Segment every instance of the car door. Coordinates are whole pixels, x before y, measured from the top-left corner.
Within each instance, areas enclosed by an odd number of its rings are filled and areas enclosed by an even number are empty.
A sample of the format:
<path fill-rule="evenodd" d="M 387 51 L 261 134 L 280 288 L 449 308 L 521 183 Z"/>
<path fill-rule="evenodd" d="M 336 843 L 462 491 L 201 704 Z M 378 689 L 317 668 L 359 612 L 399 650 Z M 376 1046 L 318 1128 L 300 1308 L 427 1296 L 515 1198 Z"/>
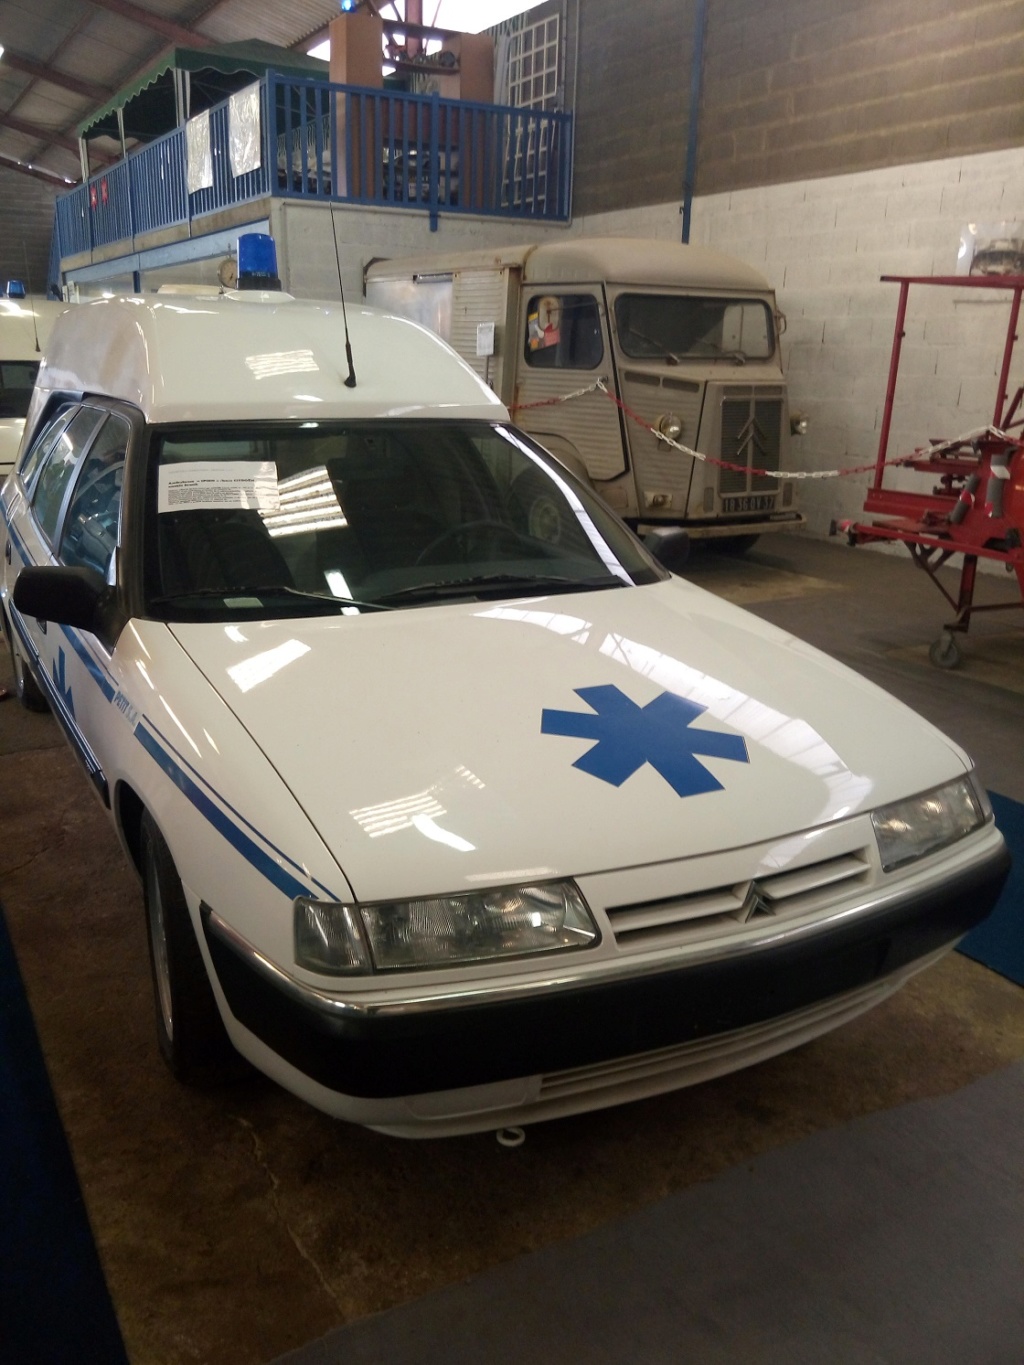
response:
<path fill-rule="evenodd" d="M 61 519 L 56 559 L 66 567 L 91 569 L 112 587 L 116 583 L 124 474 L 131 427 L 124 415 L 109 413 L 96 431 L 77 468 Z M 50 681 L 66 729 L 103 801 L 108 801 L 105 773 L 108 756 L 107 736 L 118 689 L 111 669 L 111 645 L 91 633 L 67 626 L 49 625 L 48 636 L 51 666 Z"/>
<path fill-rule="evenodd" d="M 8 617 L 22 655 L 30 666 L 54 712 L 84 760 L 87 746 L 77 724 L 72 677 L 68 669 L 70 636 L 61 626 L 17 612 L 9 594 L 21 566 L 59 563 L 58 551 L 66 520 L 66 514 L 86 458 L 109 421 L 102 407 L 79 403 L 46 429 L 19 465 L 20 487 L 10 509 L 6 552 L 9 565 L 6 572 Z M 117 419 L 126 429 L 123 417 Z"/>
<path fill-rule="evenodd" d="M 44 565 L 56 562 L 55 549 L 62 513 L 76 467 L 100 425 L 104 414 L 99 408 L 75 404 L 44 429 L 18 466 L 18 484 L 4 511 L 9 523 L 5 548 L 8 621 L 16 637 L 19 650 L 44 689 L 47 699 L 54 703 L 47 685 L 50 673 L 51 654 L 48 623 L 19 614 L 13 607 L 10 594 L 20 568 L 26 565 Z"/>

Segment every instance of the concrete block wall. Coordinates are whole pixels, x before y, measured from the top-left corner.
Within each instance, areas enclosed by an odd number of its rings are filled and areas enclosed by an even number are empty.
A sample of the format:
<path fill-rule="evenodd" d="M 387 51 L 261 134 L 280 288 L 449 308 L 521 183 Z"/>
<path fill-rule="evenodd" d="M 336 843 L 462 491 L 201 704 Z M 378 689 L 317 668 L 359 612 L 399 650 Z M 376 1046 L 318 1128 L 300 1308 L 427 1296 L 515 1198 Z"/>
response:
<path fill-rule="evenodd" d="M 697 196 L 693 206 L 691 240 L 735 254 L 763 271 L 776 290 L 787 324 L 782 346 L 793 406 L 809 414 L 810 431 L 795 444 L 796 467 L 812 473 L 875 463 L 899 296 L 897 284 L 881 283 L 881 275 L 954 275 L 963 227 L 968 223 L 1024 219 L 1024 147 L 790 183 Z M 905 454 L 930 441 L 962 435 L 992 421 L 1009 308 L 1008 298 L 972 290 L 911 286 L 889 449 L 890 456 Z M 859 516 L 871 475 L 863 474 L 801 481 L 801 500 L 812 534 L 827 535 L 831 520 Z M 582 217 L 573 227 L 588 234 L 612 232 L 680 240 L 679 204 L 675 202 Z M 920 476 L 892 470 L 886 482 L 926 492 Z M 1024 382 L 1024 347 L 1021 343 L 1010 378 L 1011 393 Z"/>
<path fill-rule="evenodd" d="M 702 196 L 755 185 L 777 185 L 1024 145 L 1024 0 L 795 0 L 708 0 L 706 15 L 696 190 Z M 580 40 L 574 83 L 576 122 L 575 212 L 590 214 L 682 197 L 689 131 L 691 66 L 698 11 L 697 0 L 648 0 L 632 8 L 616 0 L 573 0 Z"/>
<path fill-rule="evenodd" d="M 436 232 L 429 231 L 425 215 L 396 210 L 295 203 L 281 200 L 271 202 L 271 231 L 277 243 L 279 269 L 283 287 L 300 298 L 339 298 L 339 263 L 347 303 L 358 302 L 362 299 L 364 266 L 379 258 L 448 251 L 455 247 L 474 249 L 565 237 L 570 230 L 565 226 L 441 214 Z"/>
<path fill-rule="evenodd" d="M 713 193 L 741 185 L 790 183 L 812 177 L 966 154 L 1024 143 L 1024 4 L 1019 0 L 835 0 L 779 0 L 767 6 L 750 0 L 716 0 L 708 9 L 698 192 Z"/>
<path fill-rule="evenodd" d="M 57 190 L 42 182 L 10 169 L 0 168 L 0 201 L 5 205 L 3 216 L 4 229 L 0 236 L 0 284 L 12 278 L 26 281 L 33 293 L 44 293 L 47 283 L 50 245 Z"/>

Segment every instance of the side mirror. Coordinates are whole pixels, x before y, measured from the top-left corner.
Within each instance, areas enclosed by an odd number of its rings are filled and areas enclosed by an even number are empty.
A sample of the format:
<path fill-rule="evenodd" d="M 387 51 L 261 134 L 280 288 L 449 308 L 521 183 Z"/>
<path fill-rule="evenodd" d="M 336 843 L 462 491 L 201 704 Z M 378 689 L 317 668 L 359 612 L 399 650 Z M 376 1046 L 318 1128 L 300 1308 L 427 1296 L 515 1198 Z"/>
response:
<path fill-rule="evenodd" d="M 687 531 L 678 527 L 661 527 L 648 530 L 643 539 L 643 543 L 663 567 L 667 568 L 670 572 L 679 573 L 688 561 L 690 552 L 690 541 Z"/>
<path fill-rule="evenodd" d="M 93 569 L 84 567 L 28 566 L 21 569 L 14 584 L 13 603 L 17 610 L 24 615 L 96 633 L 99 622 L 101 602 L 109 589 L 101 575 Z"/>

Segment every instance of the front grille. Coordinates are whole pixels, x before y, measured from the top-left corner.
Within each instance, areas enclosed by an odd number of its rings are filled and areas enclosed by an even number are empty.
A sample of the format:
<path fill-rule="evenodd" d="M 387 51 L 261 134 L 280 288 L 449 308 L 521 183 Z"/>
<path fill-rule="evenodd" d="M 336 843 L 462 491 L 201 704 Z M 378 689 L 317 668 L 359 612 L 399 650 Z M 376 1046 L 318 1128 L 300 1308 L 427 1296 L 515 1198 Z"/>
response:
<path fill-rule="evenodd" d="M 868 848 L 830 858 L 793 870 L 692 893 L 645 902 L 606 907 L 617 946 L 622 950 L 683 945 L 692 940 L 742 931 L 756 920 L 787 920 L 831 906 L 837 898 L 869 882 L 872 865 Z"/>
<path fill-rule="evenodd" d="M 742 465 L 741 469 L 720 469 L 719 474 L 719 493 L 724 496 L 752 493 L 768 493 L 778 491 L 778 480 L 763 474 L 751 474 L 752 469 L 776 470 L 780 464 L 783 405 L 781 397 L 758 397 L 753 391 L 744 395 L 727 397 L 722 402 L 722 424 L 721 459 L 731 464 Z"/>
<path fill-rule="evenodd" d="M 852 1019 L 878 1003 L 902 984 L 903 976 L 886 977 L 842 994 L 744 1028 L 684 1042 L 673 1046 L 545 1075 L 541 1079 L 538 1103 L 563 1104 L 553 1112 L 572 1112 L 566 1102 L 585 1094 L 593 1106 L 595 1094 L 605 1093 L 605 1103 L 617 1102 L 705 1081 L 784 1051 Z"/>
<path fill-rule="evenodd" d="M 700 393 L 702 386 L 699 382 L 670 377 L 644 371 L 627 370 L 622 373 L 624 382 L 650 387 L 662 388 L 669 390 L 690 393 Z"/>

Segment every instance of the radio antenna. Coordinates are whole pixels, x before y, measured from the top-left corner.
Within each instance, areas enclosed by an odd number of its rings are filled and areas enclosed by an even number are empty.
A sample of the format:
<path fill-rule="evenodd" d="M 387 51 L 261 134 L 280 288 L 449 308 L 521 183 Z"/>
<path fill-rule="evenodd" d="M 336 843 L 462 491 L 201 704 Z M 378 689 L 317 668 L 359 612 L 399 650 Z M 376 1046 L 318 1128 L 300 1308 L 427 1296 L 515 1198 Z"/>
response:
<path fill-rule="evenodd" d="M 348 366 L 348 376 L 344 381 L 345 387 L 356 388 L 356 377 L 354 367 L 352 349 L 350 341 L 340 259 L 334 210 L 332 206 L 331 213 L 332 237 L 334 245 L 339 282 L 339 288 L 341 299 L 345 341 L 345 349 Z"/>
<path fill-rule="evenodd" d="M 22 242 L 23 255 L 25 260 L 26 276 L 26 282 L 28 294 L 28 301 L 32 318 L 33 330 L 36 353 L 41 353 L 41 348 L 39 340 L 37 320 L 34 307 L 32 303 L 31 273 L 25 239 L 23 237 Z"/>

